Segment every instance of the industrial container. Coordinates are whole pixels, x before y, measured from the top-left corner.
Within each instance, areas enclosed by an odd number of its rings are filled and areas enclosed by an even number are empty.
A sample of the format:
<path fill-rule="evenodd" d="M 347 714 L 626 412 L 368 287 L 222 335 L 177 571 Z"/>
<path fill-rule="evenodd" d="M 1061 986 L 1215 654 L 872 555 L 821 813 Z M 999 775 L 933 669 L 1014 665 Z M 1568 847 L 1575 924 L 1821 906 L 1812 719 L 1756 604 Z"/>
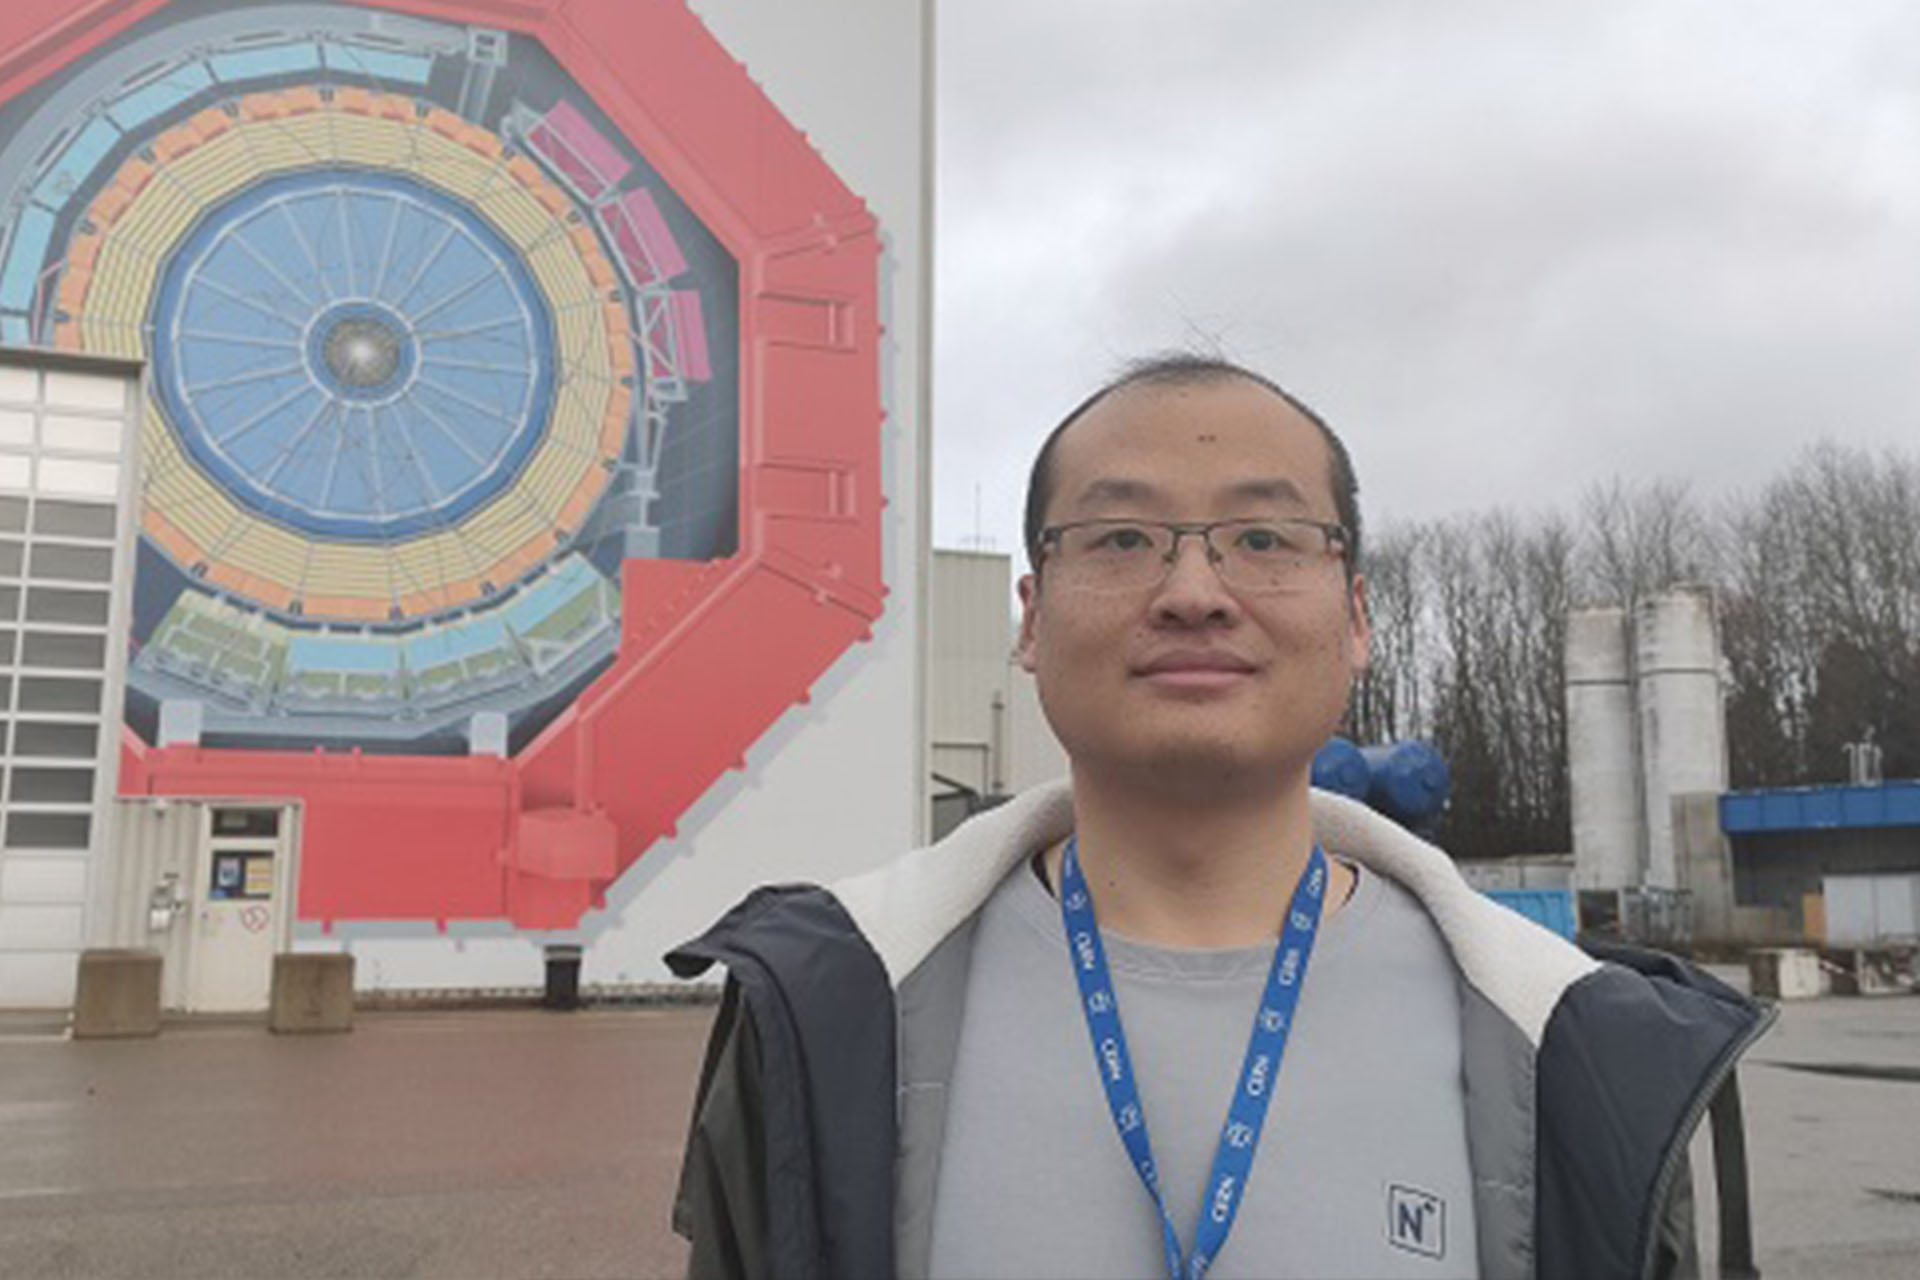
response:
<path fill-rule="evenodd" d="M 1315 756 L 1311 772 L 1311 783 L 1314 787 L 1363 801 L 1367 800 L 1372 780 L 1371 770 L 1361 749 L 1344 737 L 1337 736 L 1330 739 Z"/>
<path fill-rule="evenodd" d="M 1827 944 L 1837 947 L 1872 947 L 1892 945 L 1912 945 L 1920 941 L 1920 874 L 1832 874 L 1823 877 Z"/>
<path fill-rule="evenodd" d="M 1415 739 L 1361 748 L 1371 776 L 1367 799 L 1374 808 L 1406 826 L 1422 827 L 1440 816 L 1450 789 L 1450 770 L 1441 754 L 1429 744 Z"/>
<path fill-rule="evenodd" d="M 97 948 L 142 949 L 158 953 L 161 963 L 161 1009 L 189 1013 L 265 1013 L 269 1007 L 274 955 L 294 949 L 294 925 L 299 905 L 301 806 L 290 800 L 131 797 L 115 801 L 115 843 L 98 867 L 90 913 L 90 945 Z"/>
<path fill-rule="evenodd" d="M 1486 896 L 1568 940 L 1574 939 L 1576 928 L 1573 892 L 1569 889 L 1502 889 L 1486 891 Z"/>

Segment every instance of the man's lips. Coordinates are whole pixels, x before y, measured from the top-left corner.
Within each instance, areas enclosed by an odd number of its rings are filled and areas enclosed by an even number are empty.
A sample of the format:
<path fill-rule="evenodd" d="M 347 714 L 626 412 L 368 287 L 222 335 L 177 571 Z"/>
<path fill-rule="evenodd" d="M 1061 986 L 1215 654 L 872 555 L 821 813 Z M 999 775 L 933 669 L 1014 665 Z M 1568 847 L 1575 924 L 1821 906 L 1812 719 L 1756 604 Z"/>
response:
<path fill-rule="evenodd" d="M 1218 650 L 1177 650 L 1158 655 L 1135 667 L 1134 675 L 1161 684 L 1195 687 L 1210 687 L 1234 683 L 1258 671 L 1256 664 L 1234 653 Z"/>

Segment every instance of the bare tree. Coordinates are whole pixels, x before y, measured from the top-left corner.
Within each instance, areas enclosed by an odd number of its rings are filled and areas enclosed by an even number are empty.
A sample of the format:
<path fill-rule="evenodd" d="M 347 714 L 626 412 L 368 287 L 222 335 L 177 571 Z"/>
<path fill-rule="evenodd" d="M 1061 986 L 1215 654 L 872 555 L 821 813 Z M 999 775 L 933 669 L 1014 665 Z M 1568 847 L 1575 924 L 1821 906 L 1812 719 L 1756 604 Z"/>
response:
<path fill-rule="evenodd" d="M 1555 517 L 1526 519 L 1499 512 L 1430 527 L 1422 555 L 1430 598 L 1425 685 L 1431 692 L 1430 736 L 1449 762 L 1454 777 L 1453 798 L 1440 833 L 1460 856 L 1487 856 L 1567 847 L 1569 821 L 1564 766 L 1566 728 L 1560 678 L 1566 614 L 1572 590 L 1574 540 L 1566 522 Z"/>
<path fill-rule="evenodd" d="M 1808 781 L 1844 778 L 1844 746 L 1872 731 L 1887 753 L 1886 769 L 1899 775 L 1920 772 L 1920 597 L 1920 462 L 1891 453 L 1878 457 L 1825 442 L 1808 450 L 1790 474 L 1768 488 L 1768 505 L 1787 525 L 1794 570 L 1787 584 L 1790 598 L 1773 602 L 1802 614 L 1792 677 L 1806 698 L 1801 766 Z"/>
<path fill-rule="evenodd" d="M 1426 737 L 1442 751 L 1454 775 L 1453 799 L 1437 834 L 1458 857 L 1568 848 L 1570 833 L 1563 662 L 1567 613 L 1575 604 L 1612 603 L 1629 608 L 1674 585 L 1701 582 L 1716 589 L 1724 651 L 1731 772 L 1735 786 L 1784 785 L 1844 777 L 1842 745 L 1871 732 L 1882 746 L 1887 776 L 1920 776 L 1920 458 L 1894 453 L 1876 456 L 1826 443 L 1807 450 L 1789 471 L 1758 491 L 1706 509 L 1683 483 L 1606 481 L 1585 493 L 1577 518 L 1497 512 L 1387 528 L 1366 566 L 1374 641 L 1372 668 L 1357 687 L 1347 727 L 1360 742 Z"/>
<path fill-rule="evenodd" d="M 1642 600 L 1674 585 L 1705 580 L 1711 563 L 1712 540 L 1704 514 L 1685 482 L 1661 481 L 1632 484 L 1616 478 L 1588 489 L 1581 502 L 1581 597 L 1585 603 L 1618 605 L 1631 610 Z"/>
<path fill-rule="evenodd" d="M 1373 541 L 1365 566 L 1367 607 L 1372 630 L 1371 656 L 1368 670 L 1357 685 L 1347 727 L 1349 736 L 1360 742 L 1384 742 L 1426 734 L 1426 680 L 1422 663 L 1426 655 L 1424 569 L 1421 553 L 1427 534 L 1425 525 L 1390 527 Z"/>
<path fill-rule="evenodd" d="M 1811 613 L 1795 587 L 1799 569 L 1797 522 L 1783 487 L 1776 485 L 1757 498 L 1732 500 L 1717 519 L 1717 605 L 1727 680 L 1726 705 L 1730 780 L 1735 787 L 1781 785 L 1804 779 L 1807 717 L 1817 645 L 1810 642 Z"/>

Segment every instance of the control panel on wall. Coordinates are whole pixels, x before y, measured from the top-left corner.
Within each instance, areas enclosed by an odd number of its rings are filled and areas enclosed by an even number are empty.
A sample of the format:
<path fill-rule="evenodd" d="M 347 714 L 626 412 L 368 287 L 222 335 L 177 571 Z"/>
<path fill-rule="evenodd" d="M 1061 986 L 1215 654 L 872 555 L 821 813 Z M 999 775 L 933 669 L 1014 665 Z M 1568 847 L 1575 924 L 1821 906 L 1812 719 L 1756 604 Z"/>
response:
<path fill-rule="evenodd" d="M 281 813 L 271 809 L 214 808 L 210 811 L 213 869 L 208 898 L 218 901 L 270 901 L 275 897 L 276 867 Z"/>

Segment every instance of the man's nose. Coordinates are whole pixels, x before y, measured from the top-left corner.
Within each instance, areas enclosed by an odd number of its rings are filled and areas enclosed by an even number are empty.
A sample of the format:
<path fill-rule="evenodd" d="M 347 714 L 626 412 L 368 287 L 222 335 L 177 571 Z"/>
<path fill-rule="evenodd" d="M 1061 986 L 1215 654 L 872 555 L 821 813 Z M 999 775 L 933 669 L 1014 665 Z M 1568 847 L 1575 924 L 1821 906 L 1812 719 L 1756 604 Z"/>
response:
<path fill-rule="evenodd" d="M 1239 601 L 1226 587 L 1218 572 L 1204 537 L 1189 535 L 1180 538 L 1165 576 L 1157 591 L 1153 606 L 1155 619 L 1171 624 L 1193 626 L 1232 620 L 1240 615 Z"/>

